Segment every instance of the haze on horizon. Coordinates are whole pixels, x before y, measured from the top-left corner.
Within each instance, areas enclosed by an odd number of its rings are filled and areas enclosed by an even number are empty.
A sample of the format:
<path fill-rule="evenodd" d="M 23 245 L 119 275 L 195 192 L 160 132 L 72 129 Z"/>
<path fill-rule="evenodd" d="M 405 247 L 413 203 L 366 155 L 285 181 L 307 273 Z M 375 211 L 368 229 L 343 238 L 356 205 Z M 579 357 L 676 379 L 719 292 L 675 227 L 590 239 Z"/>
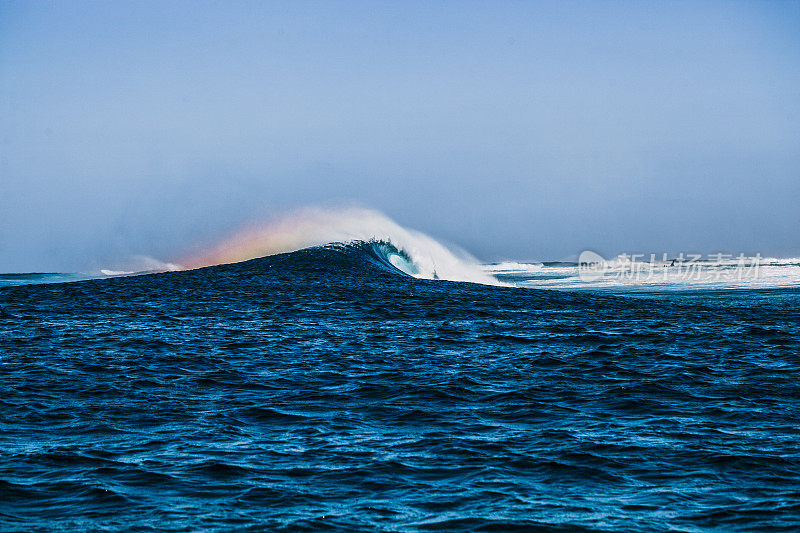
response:
<path fill-rule="evenodd" d="M 0 11 L 0 272 L 81 270 L 143 254 L 168 261 L 220 239 L 244 223 L 300 207 L 354 203 L 382 211 L 400 224 L 459 245 L 481 259 L 560 259 L 590 248 L 608 256 L 623 252 L 741 252 L 800 257 L 800 2 L 217 2 L 4 2 Z"/>

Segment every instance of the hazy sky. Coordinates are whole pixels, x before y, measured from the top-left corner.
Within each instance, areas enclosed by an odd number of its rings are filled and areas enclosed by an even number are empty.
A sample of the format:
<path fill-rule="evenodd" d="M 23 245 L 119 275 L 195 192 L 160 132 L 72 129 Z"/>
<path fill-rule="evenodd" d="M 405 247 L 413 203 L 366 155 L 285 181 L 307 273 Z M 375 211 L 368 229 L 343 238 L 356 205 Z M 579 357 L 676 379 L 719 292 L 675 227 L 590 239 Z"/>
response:
<path fill-rule="evenodd" d="M 211 2 L 1 2 L 0 7 L 0 271 L 80 270 L 140 253 L 169 260 L 217 239 L 246 220 L 264 218 L 293 207 L 354 202 L 383 211 L 400 223 L 457 244 L 481 258 L 559 259 L 590 248 L 608 255 L 620 252 L 738 251 L 800 256 L 800 2 Z"/>

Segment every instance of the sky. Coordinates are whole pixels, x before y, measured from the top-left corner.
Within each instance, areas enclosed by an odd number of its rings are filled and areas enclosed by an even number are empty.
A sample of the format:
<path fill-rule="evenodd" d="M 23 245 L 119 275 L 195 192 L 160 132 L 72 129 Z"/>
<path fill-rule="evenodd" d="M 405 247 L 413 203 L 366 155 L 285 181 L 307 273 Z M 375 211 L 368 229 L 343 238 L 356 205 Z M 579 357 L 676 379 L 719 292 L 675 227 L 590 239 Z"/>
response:
<path fill-rule="evenodd" d="M 244 224 L 306 206 L 358 205 L 381 211 L 399 223 L 461 247 L 481 259 L 559 260 L 589 248 L 609 257 L 618 253 L 741 252 L 783 257 L 800 255 L 800 2 L 516 2 L 357 2 L 20 2 L 0 1 L 0 271 L 77 271 L 118 263 L 138 254 L 169 261 L 220 240 Z"/>

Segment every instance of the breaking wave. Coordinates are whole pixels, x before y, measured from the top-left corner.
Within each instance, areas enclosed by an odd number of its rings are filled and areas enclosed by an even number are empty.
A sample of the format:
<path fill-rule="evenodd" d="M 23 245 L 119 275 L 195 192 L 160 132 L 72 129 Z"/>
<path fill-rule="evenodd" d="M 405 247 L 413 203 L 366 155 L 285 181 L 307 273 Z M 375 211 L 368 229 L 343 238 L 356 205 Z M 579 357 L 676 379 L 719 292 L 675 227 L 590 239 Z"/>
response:
<path fill-rule="evenodd" d="M 185 258 L 178 262 L 188 268 L 196 268 L 214 265 L 239 262 L 251 259 L 326 245 L 349 245 L 368 242 L 370 254 L 386 265 L 416 278 L 461 281 L 493 285 L 502 284 L 494 276 L 482 270 L 478 262 L 463 251 L 451 249 L 431 237 L 420 232 L 403 227 L 377 211 L 360 208 L 342 208 L 338 209 L 306 209 L 293 213 L 267 224 L 252 226 L 235 234 L 221 243 L 193 256 Z"/>

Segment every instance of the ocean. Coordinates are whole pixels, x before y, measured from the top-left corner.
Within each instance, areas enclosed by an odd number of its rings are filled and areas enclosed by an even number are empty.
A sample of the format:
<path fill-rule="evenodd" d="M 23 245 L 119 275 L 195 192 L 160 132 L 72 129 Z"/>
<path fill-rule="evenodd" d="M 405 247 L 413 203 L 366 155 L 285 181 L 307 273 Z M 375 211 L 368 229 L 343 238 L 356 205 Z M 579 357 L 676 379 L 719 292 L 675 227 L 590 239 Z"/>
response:
<path fill-rule="evenodd" d="M 756 282 L 725 279 L 735 262 L 708 263 L 715 276 L 699 281 L 679 276 L 680 265 L 660 264 L 647 280 L 614 276 L 613 268 L 593 280 L 581 280 L 581 263 L 501 263 L 462 267 L 446 258 L 428 263 L 415 249 L 386 240 L 354 240 L 203 268 L 138 275 L 26 274 L 0 275 L 0 528 L 4 531 L 685 531 L 797 531 L 800 527 L 800 292 L 797 260 L 768 260 Z"/>

